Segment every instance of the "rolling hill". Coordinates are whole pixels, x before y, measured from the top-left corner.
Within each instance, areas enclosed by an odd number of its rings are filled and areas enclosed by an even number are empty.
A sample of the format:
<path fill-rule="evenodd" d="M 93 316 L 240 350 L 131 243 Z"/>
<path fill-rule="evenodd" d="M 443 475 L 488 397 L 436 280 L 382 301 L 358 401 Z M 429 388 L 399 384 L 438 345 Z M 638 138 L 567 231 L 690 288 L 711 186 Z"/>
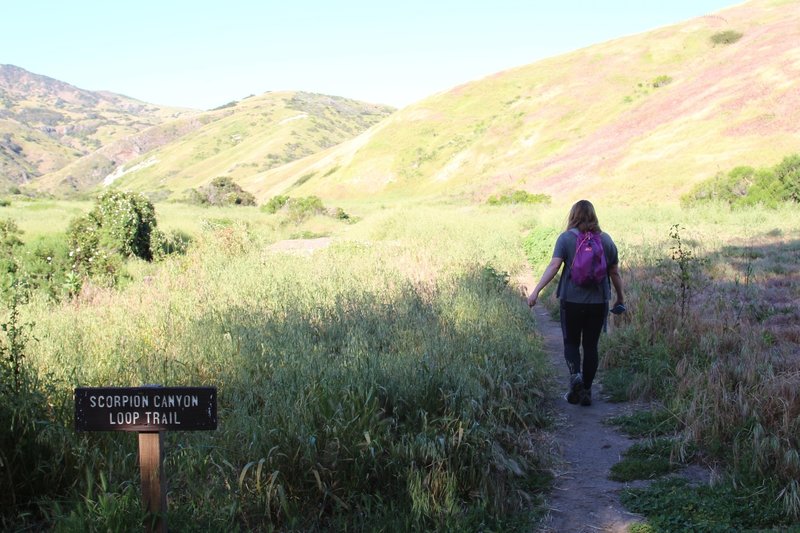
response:
<path fill-rule="evenodd" d="M 143 130 L 115 141 L 70 163 L 55 171 L 46 174 L 30 184 L 30 188 L 58 195 L 70 195 L 84 193 L 93 189 L 104 182 L 109 183 L 124 170 L 126 163 L 145 153 L 172 142 L 212 121 L 220 119 L 230 112 L 211 112 L 175 119 Z"/>
<path fill-rule="evenodd" d="M 579 196 L 602 197 L 626 203 L 673 200 L 697 182 L 738 165 L 772 165 L 790 153 L 800 151 L 800 1 L 754 0 L 702 18 L 607 42 L 470 82 L 405 108 L 353 140 L 298 161 L 240 178 L 242 185 L 263 200 L 277 193 L 316 194 L 325 197 L 375 197 L 454 196 L 478 202 L 503 189 L 523 189 L 570 200 Z"/>
<path fill-rule="evenodd" d="M 34 74 L 10 65 L 0 65 L 0 187 L 18 187 L 63 196 L 87 193 L 98 187 L 116 182 L 126 188 L 150 193 L 156 199 L 179 198 L 189 189 L 203 185 L 220 175 L 236 178 L 272 168 L 323 150 L 355 136 L 391 113 L 392 108 L 335 97 L 298 92 L 274 93 L 250 97 L 206 112 L 158 107 L 112 93 L 86 91 L 54 79 Z"/>
<path fill-rule="evenodd" d="M 329 148 L 356 136 L 392 113 L 392 108 L 331 96 L 300 92 L 276 92 L 247 98 L 227 107 L 200 117 L 206 123 L 168 144 L 142 154 L 106 177 L 105 183 L 146 193 L 158 199 L 180 199 L 191 189 L 207 184 L 216 177 L 225 176 L 245 185 L 250 177 L 287 164 Z"/>
<path fill-rule="evenodd" d="M 88 91 L 48 77 L 32 73 L 12 65 L 0 65 L 0 187 L 26 184 L 44 174 L 53 172 L 117 140 L 178 117 L 192 115 L 194 111 L 156 106 L 113 93 Z"/>
<path fill-rule="evenodd" d="M 114 131 L 115 143 L 99 128 L 77 147 L 52 134 L 41 116 L 28 133 L 4 133 L 9 109 L 0 118 L 0 144 L 4 167 L 21 176 L 49 172 L 31 184 L 36 189 L 59 193 L 83 191 L 102 183 L 145 192 L 158 199 L 180 199 L 188 189 L 199 187 L 220 176 L 228 176 L 263 202 L 276 194 L 318 195 L 324 198 L 452 198 L 481 202 L 492 194 L 515 188 L 567 200 L 582 196 L 632 203 L 674 200 L 698 182 L 740 165 L 770 166 L 800 149 L 800 3 L 795 0 L 752 0 L 711 15 L 606 42 L 469 82 L 390 114 L 391 109 L 334 97 L 296 92 L 270 93 L 234 102 L 223 109 L 163 121 L 164 112 L 140 103 L 156 123 L 137 131 Z M 95 152 L 76 160 L 87 143 L 102 144 Z M 18 111 L 13 120 L 22 125 Z"/>

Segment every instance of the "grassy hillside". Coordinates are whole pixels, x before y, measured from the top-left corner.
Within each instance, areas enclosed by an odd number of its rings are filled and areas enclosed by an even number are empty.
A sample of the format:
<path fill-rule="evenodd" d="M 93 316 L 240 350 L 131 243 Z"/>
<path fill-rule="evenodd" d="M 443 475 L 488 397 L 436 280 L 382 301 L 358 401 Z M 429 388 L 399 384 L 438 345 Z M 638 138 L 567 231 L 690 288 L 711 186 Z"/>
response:
<path fill-rule="evenodd" d="M 119 171 L 119 178 L 113 182 L 123 188 L 154 194 L 160 199 L 184 197 L 186 190 L 208 184 L 214 177 L 227 176 L 238 182 L 247 190 L 252 186 L 259 187 L 260 178 L 252 179 L 258 174 L 324 150 L 355 136 L 387 116 L 393 110 L 385 106 L 373 105 L 337 97 L 297 92 L 278 92 L 247 98 L 223 110 L 225 116 L 181 137 L 176 141 L 134 159 Z"/>
<path fill-rule="evenodd" d="M 226 110 L 218 110 L 176 119 L 154 126 L 111 143 L 70 163 L 62 168 L 41 177 L 29 186 L 34 189 L 60 195 L 82 194 L 101 184 L 111 183 L 128 169 L 151 164 L 146 160 L 125 166 L 128 162 L 150 151 L 175 141 L 209 123 L 225 117 L 232 112 Z"/>
<path fill-rule="evenodd" d="M 481 200 L 500 189 L 521 188 L 570 200 L 578 196 L 605 197 L 631 203 L 654 200 L 675 200 L 696 182 L 739 164 L 771 165 L 800 147 L 800 48 L 800 3 L 769 0 L 755 0 L 706 17 L 601 44 L 474 81 L 406 108 L 363 136 L 317 156 L 254 176 L 250 181 L 261 184 L 264 198 L 286 189 L 300 177 L 311 176 L 297 191 L 330 197 L 452 195 Z"/>
<path fill-rule="evenodd" d="M 117 140 L 173 118 L 194 112 L 173 108 L 164 108 L 108 92 L 87 91 L 48 77 L 34 74 L 13 65 L 0 65 L 0 187 L 26 183 L 45 173 L 52 172 L 75 160 Z"/>

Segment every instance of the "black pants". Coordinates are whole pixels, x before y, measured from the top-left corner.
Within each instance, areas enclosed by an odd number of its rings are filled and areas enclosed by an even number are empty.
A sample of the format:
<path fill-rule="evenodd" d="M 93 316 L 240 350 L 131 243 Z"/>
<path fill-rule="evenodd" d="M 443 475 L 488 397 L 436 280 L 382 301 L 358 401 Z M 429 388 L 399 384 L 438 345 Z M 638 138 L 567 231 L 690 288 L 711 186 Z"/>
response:
<path fill-rule="evenodd" d="M 585 304 L 562 301 L 560 307 L 560 314 L 564 345 L 564 355 L 571 374 L 581 373 L 585 389 L 590 389 L 598 367 L 598 343 L 606 319 L 608 307 L 608 303 L 592 304 Z M 583 346 L 583 360 L 581 361 L 580 347 Z"/>

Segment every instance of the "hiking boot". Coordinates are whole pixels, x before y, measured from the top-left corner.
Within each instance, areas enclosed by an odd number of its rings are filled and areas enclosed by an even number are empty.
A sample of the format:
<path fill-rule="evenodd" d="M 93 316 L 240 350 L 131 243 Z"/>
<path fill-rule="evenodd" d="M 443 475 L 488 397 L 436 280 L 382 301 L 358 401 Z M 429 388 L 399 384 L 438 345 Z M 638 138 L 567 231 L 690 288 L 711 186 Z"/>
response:
<path fill-rule="evenodd" d="M 581 391 L 580 400 L 580 405 L 583 406 L 591 406 L 592 404 L 591 389 L 585 389 Z"/>
<path fill-rule="evenodd" d="M 570 379 L 570 386 L 569 390 L 565 396 L 565 399 L 571 404 L 578 404 L 581 398 L 581 393 L 583 390 L 583 386 L 582 375 L 579 373 L 572 375 Z"/>

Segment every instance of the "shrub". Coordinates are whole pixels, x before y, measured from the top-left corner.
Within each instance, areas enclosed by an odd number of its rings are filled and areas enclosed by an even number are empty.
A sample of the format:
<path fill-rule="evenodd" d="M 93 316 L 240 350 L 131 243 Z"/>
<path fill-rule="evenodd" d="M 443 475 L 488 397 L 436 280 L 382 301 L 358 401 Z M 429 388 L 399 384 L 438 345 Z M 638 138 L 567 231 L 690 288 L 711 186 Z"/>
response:
<path fill-rule="evenodd" d="M 659 88 L 665 86 L 669 84 L 673 81 L 672 77 L 665 75 L 661 75 L 657 77 L 652 81 L 652 86 L 655 88 Z"/>
<path fill-rule="evenodd" d="M 11 205 L 11 201 L 8 199 L 4 198 L 0 198 L 0 207 L 6 207 Z"/>
<path fill-rule="evenodd" d="M 726 30 L 721 32 L 716 33 L 710 37 L 713 44 L 717 45 L 718 44 L 725 45 L 732 44 L 738 41 L 744 34 L 734 30 Z"/>
<path fill-rule="evenodd" d="M 184 255 L 187 251 L 192 241 L 191 235 L 179 230 L 172 230 L 166 233 L 158 232 L 156 238 L 153 243 L 153 252 L 155 258 L 160 259 L 166 256 L 175 254 Z"/>
<path fill-rule="evenodd" d="M 255 197 L 250 193 L 244 190 L 229 177 L 217 177 L 212 180 L 211 183 L 198 190 L 192 188 L 187 194 L 187 202 L 195 204 L 221 206 L 232 206 L 236 205 L 247 206 L 252 206 L 256 205 Z"/>
<path fill-rule="evenodd" d="M 234 100 L 233 100 L 212 109 L 210 110 L 213 111 L 234 107 L 238 105 L 238 101 Z"/>
<path fill-rule="evenodd" d="M 299 222 L 312 216 L 325 213 L 325 209 L 321 199 L 316 196 L 306 196 L 308 197 L 292 198 L 287 201 L 287 205 L 289 218 L 296 222 Z"/>
<path fill-rule="evenodd" d="M 316 172 L 312 172 L 305 174 L 296 180 L 294 184 L 293 183 L 293 187 L 298 187 L 304 184 L 316 174 Z"/>
<path fill-rule="evenodd" d="M 70 278 L 69 274 L 72 269 L 72 262 L 69 253 L 69 246 L 65 234 L 54 234 L 39 237 L 32 242 L 26 243 L 17 256 L 20 276 L 24 277 L 26 283 L 31 290 L 38 290 L 44 293 L 53 301 L 57 301 L 64 297 L 69 297 L 77 293 L 81 286 L 80 282 Z"/>
<path fill-rule="evenodd" d="M 190 204 L 199 205 L 209 205 L 208 195 L 204 194 L 196 189 L 193 188 L 186 191 L 185 202 Z"/>
<path fill-rule="evenodd" d="M 509 204 L 548 204 L 552 201 L 550 195 L 540 194 L 535 194 L 522 190 L 514 190 L 498 195 L 492 195 L 487 201 L 488 204 L 493 206 Z"/>
<path fill-rule="evenodd" d="M 0 272 L 3 283 L 0 287 L 0 295 L 7 296 L 12 289 L 13 282 L 24 285 L 26 290 L 42 290 L 51 300 L 59 300 L 63 295 L 71 296 L 80 289 L 80 281 L 76 285 L 74 280 L 70 280 L 68 274 L 72 268 L 68 245 L 63 234 L 43 236 L 26 245 L 19 237 L 21 232 L 13 221 L 0 219 Z"/>
<path fill-rule="evenodd" d="M 757 169 L 745 166 L 736 167 L 726 175 L 721 173 L 706 181 L 700 183 L 680 199 L 683 205 L 688 206 L 707 201 L 722 201 L 733 207 L 740 207 L 759 204 L 774 207 L 783 202 L 800 202 L 800 153 L 785 157 L 776 167 Z"/>
<path fill-rule="evenodd" d="M 326 208 L 320 198 L 316 196 L 298 197 L 294 198 L 286 195 L 278 195 L 273 197 L 265 204 L 260 209 L 270 214 L 276 214 L 279 210 L 284 210 L 291 221 L 298 223 L 315 215 L 324 215 L 349 223 L 354 223 L 358 221 L 358 217 L 353 217 L 340 207 L 330 208 Z"/>
<path fill-rule="evenodd" d="M 278 211 L 284 207 L 289 199 L 289 197 L 284 195 L 278 195 L 272 197 L 267 203 L 262 206 L 262 210 L 263 210 L 270 214 L 274 214 Z"/>
<path fill-rule="evenodd" d="M 15 512 L 18 516 L 30 511 L 35 499 L 46 494 L 56 494 L 63 489 L 63 481 L 66 474 L 63 458 L 65 451 L 52 443 L 51 435 L 58 432 L 54 425 L 54 407 L 47 399 L 53 391 L 50 383 L 42 379 L 33 372 L 26 361 L 27 344 L 31 337 L 32 324 L 21 319 L 21 309 L 27 298 L 24 284 L 14 276 L 8 276 L 12 279 L 10 289 L 4 298 L 4 315 L 0 324 L 0 396 L 3 400 L 0 404 L 0 489 L 0 529 L 4 530 L 13 524 Z"/>
<path fill-rule="evenodd" d="M 782 198 L 796 203 L 800 203 L 800 154 L 795 154 L 785 158 L 781 163 L 777 165 L 774 169 L 775 178 L 779 183 L 780 194 Z"/>
<path fill-rule="evenodd" d="M 5 274 L 12 273 L 17 270 L 17 264 L 15 258 L 19 247 L 23 244 L 19 237 L 21 235 L 21 231 L 13 220 L 9 219 L 0 219 L 0 273 Z"/>
<path fill-rule="evenodd" d="M 351 216 L 340 207 L 336 207 L 333 211 L 331 216 L 339 220 L 349 221 L 351 220 Z"/>
<path fill-rule="evenodd" d="M 103 235 L 116 250 L 124 256 L 134 256 L 147 260 L 152 260 L 151 238 L 156 229 L 157 223 L 153 204 L 143 195 L 120 191 L 109 191 L 99 197 L 94 212 L 97 214 L 93 218 L 99 222 L 99 226 L 103 231 Z"/>
<path fill-rule="evenodd" d="M 154 257 L 155 245 L 161 237 L 158 233 L 154 207 L 150 201 L 141 194 L 111 190 L 100 195 L 93 210 L 83 217 L 73 220 L 68 227 L 68 239 L 72 261 L 72 269 L 81 274 L 104 277 L 111 285 L 115 284 L 124 258 L 135 256 L 150 262 Z"/>

